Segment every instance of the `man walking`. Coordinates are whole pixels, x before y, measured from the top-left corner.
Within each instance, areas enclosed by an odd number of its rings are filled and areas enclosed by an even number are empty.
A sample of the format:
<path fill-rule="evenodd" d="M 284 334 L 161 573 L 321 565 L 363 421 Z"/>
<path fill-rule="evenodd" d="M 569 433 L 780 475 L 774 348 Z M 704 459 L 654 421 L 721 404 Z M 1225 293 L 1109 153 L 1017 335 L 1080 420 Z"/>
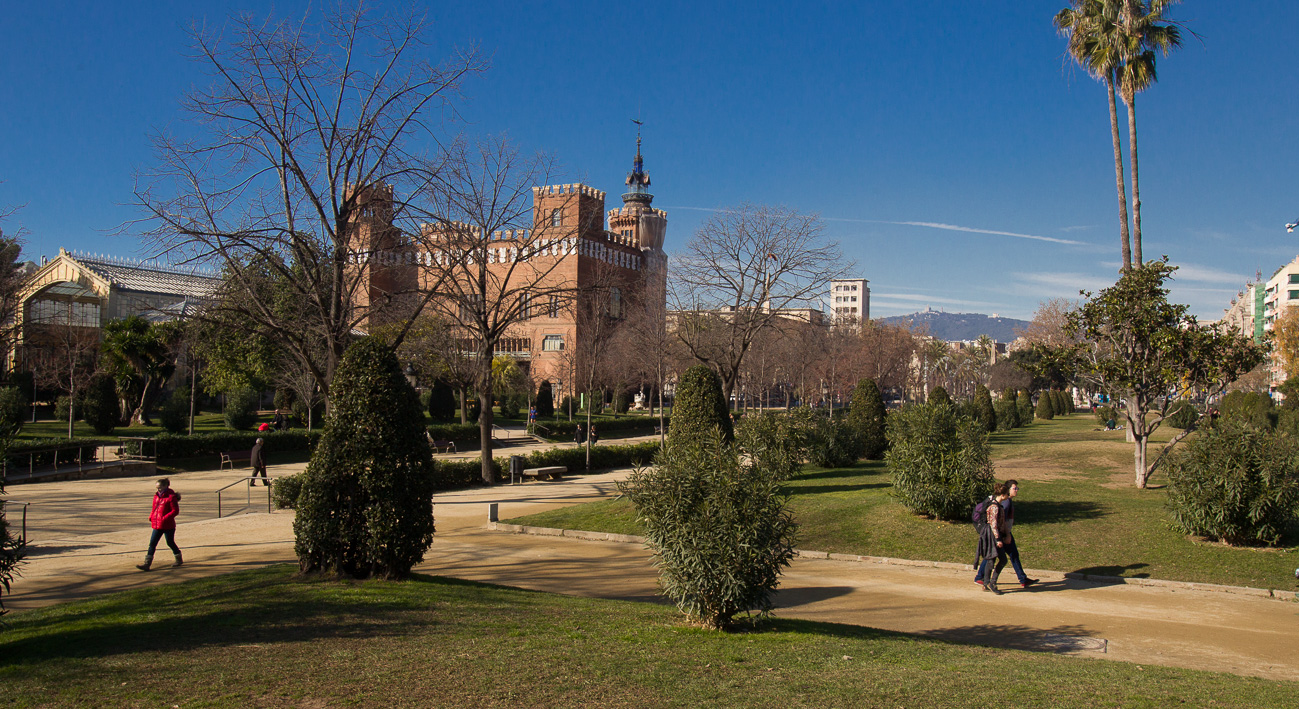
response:
<path fill-rule="evenodd" d="M 263 449 L 264 443 L 263 438 L 257 438 L 254 446 L 251 451 L 250 461 L 252 468 L 252 473 L 249 482 L 249 487 L 256 487 L 256 482 L 255 478 L 260 474 L 263 479 L 265 486 L 269 487 L 269 483 Z"/>

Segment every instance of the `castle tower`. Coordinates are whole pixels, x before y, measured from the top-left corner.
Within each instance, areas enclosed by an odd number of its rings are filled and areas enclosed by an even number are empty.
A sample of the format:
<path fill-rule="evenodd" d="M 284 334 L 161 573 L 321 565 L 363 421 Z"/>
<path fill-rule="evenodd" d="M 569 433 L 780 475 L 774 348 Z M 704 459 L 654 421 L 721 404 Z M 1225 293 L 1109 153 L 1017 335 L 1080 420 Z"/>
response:
<path fill-rule="evenodd" d="M 629 191 L 622 195 L 623 207 L 608 212 L 609 231 L 613 240 L 641 251 L 645 267 L 645 293 L 649 300 L 658 303 L 664 302 L 666 297 L 666 275 L 667 257 L 663 250 L 667 222 L 666 213 L 652 207 L 653 195 L 648 191 L 652 181 L 644 169 L 641 147 L 642 140 L 638 131 L 637 146 L 632 169 L 625 181 Z"/>
<path fill-rule="evenodd" d="M 373 308 L 367 319 L 368 326 L 401 318 L 416 290 L 417 274 L 407 244 L 400 231 L 394 224 L 394 195 L 392 185 L 374 184 L 365 186 L 347 185 L 343 199 L 354 201 L 345 237 L 353 275 L 364 282 L 353 302 L 354 307 Z"/>

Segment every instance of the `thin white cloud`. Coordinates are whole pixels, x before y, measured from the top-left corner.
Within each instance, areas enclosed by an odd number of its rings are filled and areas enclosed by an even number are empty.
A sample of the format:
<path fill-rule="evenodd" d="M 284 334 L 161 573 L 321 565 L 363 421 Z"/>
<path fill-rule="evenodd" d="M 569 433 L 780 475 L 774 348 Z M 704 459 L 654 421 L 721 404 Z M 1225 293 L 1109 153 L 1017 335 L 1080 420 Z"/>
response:
<path fill-rule="evenodd" d="M 1190 264 L 1173 264 L 1178 266 L 1178 270 L 1173 275 L 1173 281 L 1212 283 L 1224 284 L 1236 286 L 1242 286 L 1250 280 L 1248 276 L 1215 268 Z"/>
<path fill-rule="evenodd" d="M 1094 292 L 1112 285 L 1114 281 L 1101 276 L 1072 272 L 1033 272 L 1012 274 L 1018 281 L 1013 288 L 1014 293 L 1045 299 L 1059 297 L 1078 299 L 1081 290 Z"/>
<path fill-rule="evenodd" d="M 1003 236 L 1076 246 L 1088 246 L 1085 242 L 1044 236 L 978 228 L 934 222 L 912 221 L 892 221 L 846 218 L 826 217 L 822 216 L 822 221 L 849 223 L 878 224 L 922 227 L 950 231 Z M 664 205 L 663 210 L 683 210 L 716 213 L 730 212 L 730 209 L 680 206 L 672 206 Z M 1066 231 L 1076 228 L 1080 229 L 1089 227 L 1068 227 Z"/>
<path fill-rule="evenodd" d="M 1093 229 L 1096 227 L 1092 225 L 1077 225 L 1071 226 L 1063 227 L 1059 230 L 1068 233 Z"/>

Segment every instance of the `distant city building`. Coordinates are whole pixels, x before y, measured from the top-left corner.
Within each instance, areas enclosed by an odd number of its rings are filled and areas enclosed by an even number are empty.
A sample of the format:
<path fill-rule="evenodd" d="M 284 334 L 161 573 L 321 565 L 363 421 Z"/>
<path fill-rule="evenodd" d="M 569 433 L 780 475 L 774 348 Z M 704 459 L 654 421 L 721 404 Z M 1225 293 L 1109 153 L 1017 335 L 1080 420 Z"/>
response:
<path fill-rule="evenodd" d="M 1294 260 L 1278 269 L 1266 283 L 1263 294 L 1263 333 L 1270 332 L 1273 328 L 1275 321 L 1286 309 L 1299 305 L 1299 255 Z M 1271 370 L 1270 387 L 1274 388 L 1285 380 L 1287 375 L 1278 354 L 1274 352 L 1269 356 Z"/>
<path fill-rule="evenodd" d="M 870 292 L 866 278 L 831 280 L 828 303 L 836 323 L 862 323 L 869 319 L 870 315 L 869 303 L 870 299 Z"/>
<path fill-rule="evenodd" d="M 1224 310 L 1223 318 L 1218 321 L 1219 328 L 1225 332 L 1232 332 L 1251 339 L 1257 343 L 1263 343 L 1265 320 L 1264 316 L 1265 300 L 1265 286 L 1260 281 L 1249 284 L 1233 298 L 1229 307 Z"/>

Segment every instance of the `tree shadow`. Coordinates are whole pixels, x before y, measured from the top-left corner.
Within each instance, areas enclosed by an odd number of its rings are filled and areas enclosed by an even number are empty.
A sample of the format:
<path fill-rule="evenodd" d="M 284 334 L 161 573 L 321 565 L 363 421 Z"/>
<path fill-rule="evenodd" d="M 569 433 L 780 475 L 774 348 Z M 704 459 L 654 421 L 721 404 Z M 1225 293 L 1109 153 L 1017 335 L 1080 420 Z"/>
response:
<path fill-rule="evenodd" d="M 887 470 L 880 461 L 871 461 L 858 463 L 852 466 L 844 468 L 835 468 L 802 473 L 794 477 L 795 481 L 857 478 L 885 474 Z"/>
<path fill-rule="evenodd" d="M 1090 576 L 1100 576 L 1138 578 L 1149 578 L 1149 574 L 1145 572 L 1125 575 L 1124 572 L 1148 567 L 1149 564 L 1139 562 L 1125 565 L 1114 565 L 1094 566 L 1077 569 L 1073 572 Z M 1119 581 L 1109 581 L 1102 579 L 1087 578 L 1087 581 L 1094 584 L 1113 585 L 1123 583 Z"/>
<path fill-rule="evenodd" d="M 847 595 L 856 590 L 852 587 L 840 586 L 829 586 L 825 587 L 812 587 L 784 588 L 778 589 L 774 596 L 774 605 L 776 609 L 797 607 Z"/>
<path fill-rule="evenodd" d="M 1015 523 L 1020 524 L 1043 523 L 1057 523 L 1096 519 L 1113 514 L 1101 504 L 1088 500 L 1033 500 L 1015 503 Z"/>
<path fill-rule="evenodd" d="M 854 485 L 830 485 L 808 486 L 792 486 L 787 488 L 789 493 L 794 496 L 827 493 L 860 491 L 858 490 L 892 487 L 891 483 L 882 483 L 865 483 Z"/>
<path fill-rule="evenodd" d="M 1043 629 L 1026 626 L 1002 624 L 982 624 L 961 627 L 932 630 L 921 633 L 923 636 L 955 643 L 984 645 L 1004 648 L 1056 653 L 1099 652 L 1107 652 L 1107 640 L 1095 637 L 1084 626 L 1064 625 L 1048 629 Z"/>

